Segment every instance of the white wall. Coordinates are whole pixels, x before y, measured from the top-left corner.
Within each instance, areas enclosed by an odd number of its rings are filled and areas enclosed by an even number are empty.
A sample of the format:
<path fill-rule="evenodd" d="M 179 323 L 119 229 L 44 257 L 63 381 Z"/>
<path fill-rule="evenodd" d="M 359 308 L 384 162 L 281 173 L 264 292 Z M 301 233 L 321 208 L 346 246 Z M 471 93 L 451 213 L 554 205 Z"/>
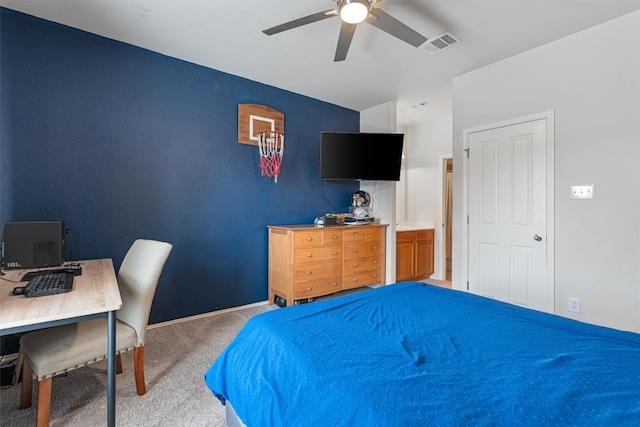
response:
<path fill-rule="evenodd" d="M 438 234 L 442 233 L 441 196 L 440 158 L 444 155 L 450 155 L 452 151 L 452 115 L 447 115 L 408 127 L 406 138 L 405 162 L 406 172 L 406 214 L 403 220 L 410 222 L 435 222 L 435 270 L 432 278 L 444 279 L 441 257 L 443 252 Z"/>
<path fill-rule="evenodd" d="M 372 181 L 361 181 L 360 189 L 369 193 L 372 199 L 372 214 L 375 218 L 379 218 L 381 223 L 388 224 L 386 235 L 386 284 L 395 283 L 396 271 L 396 258 L 395 254 L 396 242 L 396 182 Z M 391 101 L 360 112 L 360 131 L 365 132 L 393 133 L 397 132 L 397 107 L 395 102 Z"/>
<path fill-rule="evenodd" d="M 407 167 L 406 154 L 408 150 L 409 138 L 409 131 L 406 126 L 398 125 L 397 127 L 397 131 L 404 134 L 403 149 L 403 155 L 401 169 L 400 179 L 396 184 L 396 224 L 405 220 L 407 206 Z"/>
<path fill-rule="evenodd" d="M 436 221 L 438 217 L 440 192 L 438 187 L 439 177 L 439 156 L 452 153 L 452 116 L 448 115 L 409 127 L 410 136 L 406 154 L 407 174 L 407 219 L 418 221 Z M 409 215 L 413 212 L 414 219 Z"/>
<path fill-rule="evenodd" d="M 555 110 L 555 310 L 557 314 L 592 323 L 640 332 L 640 10 L 625 16 L 455 78 L 453 82 L 454 189 L 453 286 L 460 289 L 467 287 L 461 283 L 464 241 L 462 232 L 464 227 L 462 157 L 463 130 L 485 124 Z M 592 200 L 569 200 L 569 186 L 595 183 L 597 199 Z M 582 314 L 567 312 L 569 296 L 582 298 Z"/>

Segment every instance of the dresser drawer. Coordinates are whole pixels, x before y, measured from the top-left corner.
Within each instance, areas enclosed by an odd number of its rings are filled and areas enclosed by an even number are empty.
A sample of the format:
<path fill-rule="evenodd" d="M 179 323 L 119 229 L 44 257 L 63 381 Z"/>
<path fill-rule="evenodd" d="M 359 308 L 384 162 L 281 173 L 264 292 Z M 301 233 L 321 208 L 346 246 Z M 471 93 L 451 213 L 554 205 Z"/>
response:
<path fill-rule="evenodd" d="M 341 284 L 342 280 L 342 276 L 339 275 L 334 277 L 304 282 L 296 283 L 294 286 L 294 300 L 305 298 L 309 298 L 324 295 L 342 290 Z"/>
<path fill-rule="evenodd" d="M 294 268 L 294 282 L 307 281 L 336 276 L 339 276 L 342 272 L 342 261 L 332 261 L 334 262 L 313 263 L 315 264 L 296 265 Z"/>
<path fill-rule="evenodd" d="M 375 241 L 382 241 L 384 230 L 383 228 L 375 228 L 371 229 L 367 229 L 366 231 L 365 240 L 368 241 L 374 242 Z"/>
<path fill-rule="evenodd" d="M 342 245 L 343 241 L 343 233 L 341 229 L 337 228 L 331 228 L 322 230 L 323 240 L 323 246 L 338 245 Z"/>
<path fill-rule="evenodd" d="M 346 259 L 363 257 L 375 255 L 382 253 L 382 246 L 381 242 L 367 242 L 363 243 L 356 243 L 344 244 L 344 258 Z"/>
<path fill-rule="evenodd" d="M 381 272 L 380 268 L 375 270 L 371 270 L 350 274 L 345 274 L 343 277 L 342 289 L 347 289 L 359 287 L 368 285 L 382 281 Z"/>
<path fill-rule="evenodd" d="M 305 264 L 336 260 L 341 260 L 343 252 L 342 245 L 336 246 L 308 247 L 304 248 L 300 247 L 295 249 L 294 260 L 295 264 Z"/>
<path fill-rule="evenodd" d="M 359 242 L 364 242 L 366 238 L 366 229 L 360 229 L 357 225 L 343 230 L 344 243 Z"/>
<path fill-rule="evenodd" d="M 343 270 L 344 274 L 349 274 L 358 272 L 366 270 L 378 269 L 381 264 L 381 255 L 375 255 L 361 258 L 357 258 L 345 260 L 343 266 Z"/>
<path fill-rule="evenodd" d="M 306 230 L 302 231 L 297 231 L 294 235 L 294 242 L 295 247 L 317 247 L 323 245 L 323 230 Z"/>

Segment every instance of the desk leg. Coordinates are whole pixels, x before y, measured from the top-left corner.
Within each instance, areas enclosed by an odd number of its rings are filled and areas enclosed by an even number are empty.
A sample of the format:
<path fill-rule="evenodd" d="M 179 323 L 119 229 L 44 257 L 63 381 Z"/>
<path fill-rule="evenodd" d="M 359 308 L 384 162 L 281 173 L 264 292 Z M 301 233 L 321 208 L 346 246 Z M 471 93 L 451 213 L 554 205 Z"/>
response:
<path fill-rule="evenodd" d="M 115 374 L 116 356 L 115 358 L 116 348 L 116 329 L 115 325 L 116 313 L 115 311 L 108 311 L 108 339 L 107 368 L 107 425 L 110 427 L 115 427 L 115 385 L 116 381 Z"/>

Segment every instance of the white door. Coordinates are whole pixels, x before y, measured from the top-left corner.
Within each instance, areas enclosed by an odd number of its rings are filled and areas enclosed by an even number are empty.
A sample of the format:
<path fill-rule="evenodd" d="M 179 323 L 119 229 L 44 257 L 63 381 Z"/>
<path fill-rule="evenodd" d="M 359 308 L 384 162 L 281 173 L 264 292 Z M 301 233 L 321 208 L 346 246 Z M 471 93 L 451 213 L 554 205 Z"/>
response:
<path fill-rule="evenodd" d="M 547 119 L 541 119 L 472 133 L 468 135 L 469 261 L 468 269 L 469 289 L 473 293 L 543 311 L 553 312 L 553 284 L 548 273 L 547 180 Z"/>

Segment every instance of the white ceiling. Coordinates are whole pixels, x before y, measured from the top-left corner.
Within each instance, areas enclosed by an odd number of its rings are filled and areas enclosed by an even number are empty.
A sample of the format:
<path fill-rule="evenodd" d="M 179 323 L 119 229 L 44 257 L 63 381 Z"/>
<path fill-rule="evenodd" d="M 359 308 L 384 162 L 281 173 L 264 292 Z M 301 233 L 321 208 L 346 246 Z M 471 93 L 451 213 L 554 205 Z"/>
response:
<path fill-rule="evenodd" d="M 358 24 L 346 61 L 337 63 L 333 61 L 341 20 L 335 17 L 270 36 L 264 35 L 261 30 L 335 6 L 333 0 L 0 0 L 0 5 L 167 55 L 359 111 L 390 101 L 397 101 L 399 123 L 406 125 L 451 113 L 451 81 L 453 77 L 639 9 L 640 0 L 386 0 L 380 3 L 380 8 L 430 39 L 448 30 L 462 40 L 461 44 L 435 55 L 409 45 L 366 23 Z"/>

